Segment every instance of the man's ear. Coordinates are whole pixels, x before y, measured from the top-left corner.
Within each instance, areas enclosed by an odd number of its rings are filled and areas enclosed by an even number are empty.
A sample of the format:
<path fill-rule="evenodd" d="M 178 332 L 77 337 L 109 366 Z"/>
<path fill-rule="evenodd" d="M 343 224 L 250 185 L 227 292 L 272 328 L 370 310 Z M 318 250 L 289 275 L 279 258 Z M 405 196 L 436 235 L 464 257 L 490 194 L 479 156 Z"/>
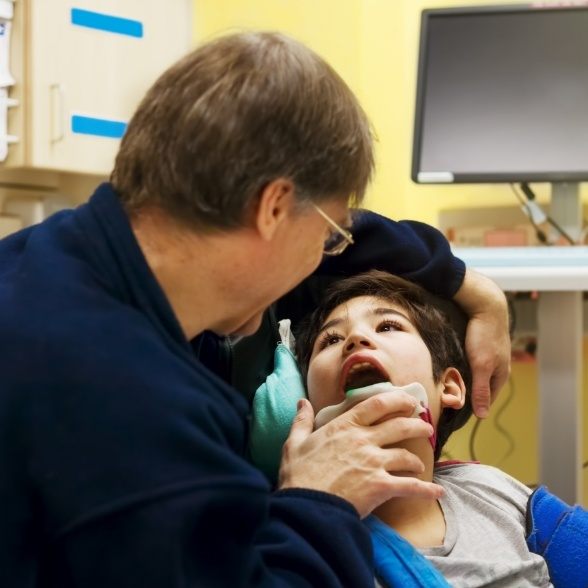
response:
<path fill-rule="evenodd" d="M 284 178 L 277 178 L 266 185 L 260 194 L 254 214 L 254 225 L 262 239 L 267 241 L 271 241 L 282 222 L 287 218 L 295 204 L 295 191 L 293 182 Z"/>
<path fill-rule="evenodd" d="M 466 388 L 462 377 L 459 371 L 455 367 L 450 367 L 445 370 L 441 378 L 442 388 L 440 397 L 442 407 L 444 408 L 449 407 L 457 410 L 463 407 L 465 402 Z"/>

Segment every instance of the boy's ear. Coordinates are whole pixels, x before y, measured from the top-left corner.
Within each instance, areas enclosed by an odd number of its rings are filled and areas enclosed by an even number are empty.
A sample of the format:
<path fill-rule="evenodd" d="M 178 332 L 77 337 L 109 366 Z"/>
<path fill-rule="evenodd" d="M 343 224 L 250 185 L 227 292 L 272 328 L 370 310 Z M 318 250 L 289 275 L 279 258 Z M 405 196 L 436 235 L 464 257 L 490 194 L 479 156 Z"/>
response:
<path fill-rule="evenodd" d="M 457 410 L 463 408 L 465 401 L 466 389 L 465 384 L 459 370 L 453 367 L 450 367 L 445 370 L 441 378 L 441 382 L 443 385 L 440 396 L 441 400 L 441 404 L 443 408 L 449 407 Z"/>
<path fill-rule="evenodd" d="M 266 241 L 271 241 L 280 225 L 289 215 L 295 203 L 295 193 L 293 181 L 283 178 L 277 178 L 266 185 L 261 192 L 254 213 L 254 225 L 262 239 Z"/>

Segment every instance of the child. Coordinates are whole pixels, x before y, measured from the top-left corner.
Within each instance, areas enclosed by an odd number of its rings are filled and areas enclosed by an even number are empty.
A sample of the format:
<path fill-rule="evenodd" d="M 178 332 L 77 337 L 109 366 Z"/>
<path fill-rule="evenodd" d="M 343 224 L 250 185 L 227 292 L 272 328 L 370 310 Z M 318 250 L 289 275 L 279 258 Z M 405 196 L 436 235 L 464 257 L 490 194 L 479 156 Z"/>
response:
<path fill-rule="evenodd" d="M 299 363 L 307 384 L 307 392 L 316 414 L 325 407 L 343 403 L 346 391 L 383 381 L 402 387 L 417 381 L 424 387 L 428 400 L 428 415 L 436 430 L 436 440 L 416 439 L 397 445 L 398 451 L 409 451 L 419 456 L 426 466 L 421 478 L 441 485 L 446 492 L 439 501 L 405 497 L 394 498 L 381 506 L 366 520 L 372 531 L 376 557 L 376 572 L 381 582 L 386 580 L 386 563 L 381 556 L 399 534 L 417 548 L 445 577 L 453 586 L 552 586 L 546 562 L 542 556 L 530 551 L 525 525 L 531 523 L 533 533 L 537 522 L 528 510 L 531 490 L 496 468 L 472 463 L 434 464 L 451 432 L 464 424 L 471 413 L 468 391 L 470 376 L 462 347 L 455 333 L 443 315 L 430 304 L 420 287 L 382 272 L 374 271 L 337 282 L 328 292 L 320 306 L 297 332 L 297 348 Z M 564 574 L 578 566 L 588 570 L 585 549 L 577 560 L 573 554 L 563 562 Z M 576 540 L 586 542 L 586 513 L 582 513 L 584 527 L 577 527 Z M 565 586 L 577 585 L 570 581 Z"/>

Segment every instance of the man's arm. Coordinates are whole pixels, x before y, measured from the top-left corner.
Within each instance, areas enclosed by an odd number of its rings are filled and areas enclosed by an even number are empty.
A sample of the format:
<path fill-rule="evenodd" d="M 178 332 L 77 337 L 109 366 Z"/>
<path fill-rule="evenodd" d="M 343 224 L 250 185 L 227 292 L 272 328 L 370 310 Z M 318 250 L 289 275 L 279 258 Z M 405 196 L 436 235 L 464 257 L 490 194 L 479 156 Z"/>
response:
<path fill-rule="evenodd" d="M 373 269 L 378 269 L 389 272 L 419 284 L 432 293 L 445 298 L 452 298 L 461 286 L 465 272 L 465 264 L 452 254 L 448 241 L 441 232 L 429 225 L 416 221 L 395 221 L 371 211 L 362 210 L 354 213 L 352 231 L 355 243 L 338 256 L 326 257 L 316 271 L 314 276 L 348 276 Z"/>
<path fill-rule="evenodd" d="M 469 320 L 466 335 L 466 350 L 472 371 L 472 401 L 475 414 L 482 418 L 487 416 L 490 406 L 497 394 L 508 378 L 510 371 L 510 344 L 508 308 L 504 294 L 492 280 L 468 268 L 461 286 L 453 298 L 469 316 Z"/>
<path fill-rule="evenodd" d="M 242 339 L 234 347 L 227 341 L 224 346 L 231 346 L 232 365 L 229 370 L 205 360 L 217 373 L 228 380 L 251 401 L 256 390 L 264 381 L 273 368 L 273 359 L 276 343 L 279 339 L 277 321 L 286 317 L 292 320 L 293 329 L 310 312 L 315 309 L 325 287 L 338 279 L 373 269 L 380 269 L 419 283 L 429 291 L 444 298 L 451 299 L 462 285 L 465 269 L 464 263 L 452 254 L 448 243 L 442 233 L 430 226 L 420 222 L 404 221 L 397 222 L 370 211 L 359 211 L 354 214 L 353 233 L 355 244 L 347 248 L 340 256 L 326 257 L 315 272 L 266 311 L 262 325 L 256 334 Z M 196 353 L 203 358 L 201 345 Z M 232 371 L 229 378 L 225 372 Z"/>
<path fill-rule="evenodd" d="M 330 493 L 297 488 L 272 493 L 264 476 L 243 459 L 247 406 L 237 393 L 193 361 L 188 353 L 155 338 L 149 328 L 138 330 L 127 321 L 124 336 L 93 343 L 98 337 L 90 337 L 77 345 L 56 346 L 43 369 L 33 369 L 33 389 L 40 392 L 21 399 L 26 417 L 22 430 L 32 431 L 26 447 L 30 456 L 22 466 L 34 486 L 23 486 L 20 493 L 31 496 L 42 516 L 30 549 L 43 551 L 38 576 L 43 585 L 94 588 L 187 586 L 203 588 L 265 586 L 341 587 L 374 585 L 369 535 L 352 504 Z M 116 316 L 104 329 L 112 333 L 120 322 Z M 122 354 L 127 347 L 135 353 Z"/>
<path fill-rule="evenodd" d="M 230 380 L 249 400 L 272 370 L 275 345 L 278 337 L 277 320 L 291 318 L 294 329 L 304 317 L 316 307 L 325 288 L 335 280 L 373 269 L 379 269 L 418 283 L 432 293 L 449 300 L 453 299 L 470 316 L 466 337 L 466 349 L 473 373 L 473 406 L 477 416 L 484 417 L 491 402 L 508 376 L 510 368 L 510 346 L 508 334 L 507 306 L 505 297 L 494 283 L 465 267 L 463 261 L 454 256 L 446 239 L 441 232 L 429 225 L 415 221 L 395 221 L 370 211 L 360 211 L 354 216 L 353 233 L 355 244 L 347 248 L 340 256 L 326 257 L 314 274 L 282 298 L 265 314 L 263 325 L 255 335 L 243 339 L 233 350 L 232 374 Z"/>
<path fill-rule="evenodd" d="M 273 494 L 229 476 L 225 482 L 213 481 L 206 485 L 180 484 L 142 500 L 132 501 L 81 522 L 56 539 L 49 555 L 53 570 L 42 575 L 45 581 L 53 580 L 56 586 L 77 586 L 85 588 L 155 588 L 182 586 L 187 588 L 314 587 L 340 588 L 344 586 L 373 586 L 370 537 L 352 506 L 335 496 L 306 490 L 289 490 Z"/>
<path fill-rule="evenodd" d="M 373 269 L 380 269 L 418 283 L 430 292 L 443 298 L 452 299 L 466 312 L 469 318 L 466 335 L 466 350 L 473 374 L 472 400 L 475 414 L 484 418 L 492 401 L 506 380 L 510 370 L 510 343 L 508 329 L 508 310 L 505 296 L 493 282 L 470 269 L 466 271 L 465 264 L 452 253 L 448 242 L 442 233 L 432 226 L 416 221 L 395 221 L 369 211 L 361 211 L 355 214 L 352 231 L 356 242 L 337 257 L 326 257 L 314 274 L 278 303 L 278 318 L 291 318 L 294 324 L 315 307 L 323 289 L 334 280 Z"/>

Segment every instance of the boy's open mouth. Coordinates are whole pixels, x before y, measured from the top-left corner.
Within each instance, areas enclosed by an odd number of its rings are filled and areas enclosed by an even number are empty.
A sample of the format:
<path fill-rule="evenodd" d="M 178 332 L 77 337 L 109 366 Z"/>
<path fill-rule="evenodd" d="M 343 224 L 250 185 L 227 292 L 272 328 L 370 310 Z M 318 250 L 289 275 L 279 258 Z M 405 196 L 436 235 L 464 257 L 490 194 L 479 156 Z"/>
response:
<path fill-rule="evenodd" d="M 344 392 L 353 389 L 362 388 L 377 383 L 389 381 L 389 375 L 375 362 L 366 358 L 357 358 L 357 361 L 352 361 L 344 367 L 342 375 L 342 387 Z"/>

